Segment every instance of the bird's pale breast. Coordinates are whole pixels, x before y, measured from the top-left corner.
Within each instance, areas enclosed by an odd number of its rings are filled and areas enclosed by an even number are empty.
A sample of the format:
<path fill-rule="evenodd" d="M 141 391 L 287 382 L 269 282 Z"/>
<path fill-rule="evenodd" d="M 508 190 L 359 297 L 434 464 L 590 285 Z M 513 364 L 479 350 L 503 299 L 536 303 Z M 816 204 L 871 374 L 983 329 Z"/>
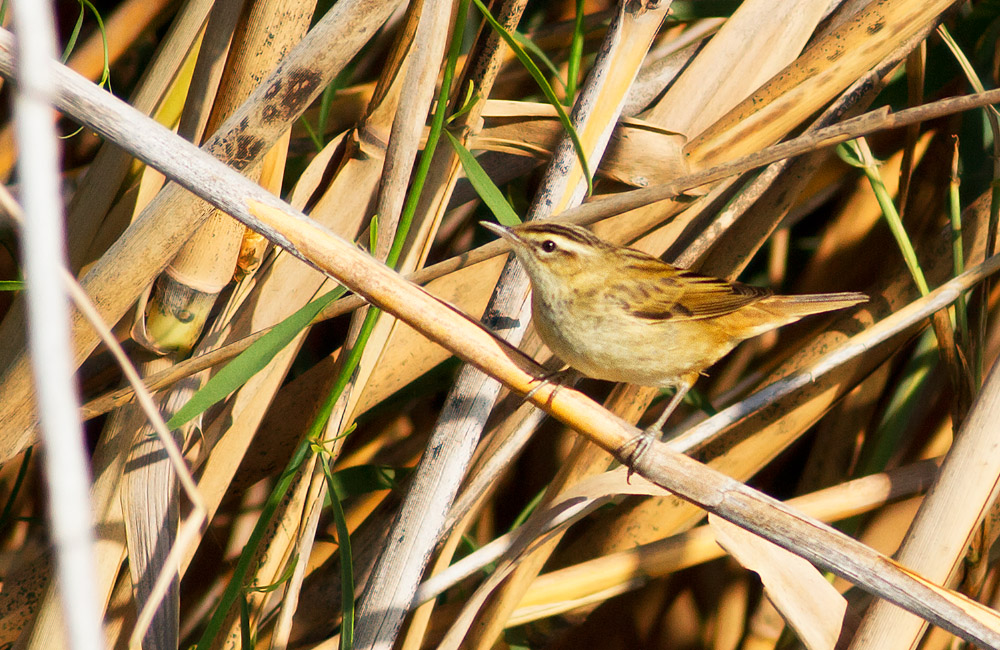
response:
<path fill-rule="evenodd" d="M 737 341 L 725 342 L 720 346 L 716 337 L 706 337 L 705 327 L 713 327 L 710 322 L 695 320 L 643 320 L 626 313 L 621 293 L 606 285 L 602 291 L 594 291 L 591 295 L 565 294 L 541 296 L 536 293 L 533 298 L 533 311 L 536 326 L 543 341 L 562 361 L 592 378 L 652 386 L 670 386 L 683 376 L 704 369 L 707 358 L 717 359 L 730 350 Z M 714 339 L 713 350 L 706 349 L 706 344 Z"/>

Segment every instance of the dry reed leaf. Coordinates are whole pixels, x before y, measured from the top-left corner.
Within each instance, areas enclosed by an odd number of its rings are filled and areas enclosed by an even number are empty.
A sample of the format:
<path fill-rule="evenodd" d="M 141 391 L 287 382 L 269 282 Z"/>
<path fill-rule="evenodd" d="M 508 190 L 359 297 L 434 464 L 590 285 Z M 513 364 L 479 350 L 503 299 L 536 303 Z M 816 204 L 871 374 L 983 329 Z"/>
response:
<path fill-rule="evenodd" d="M 928 25 L 953 4 L 950 0 L 892 0 L 887 2 L 871 3 L 836 29 L 810 45 L 796 60 L 689 143 L 686 149 L 693 167 L 698 168 L 760 149 L 777 141 L 897 48 Z"/>
<path fill-rule="evenodd" d="M 378 95 L 379 102 L 369 106 L 366 118 L 358 127 L 333 139 L 311 162 L 290 194 L 293 205 L 300 207 L 312 204 L 311 217 L 337 232 L 352 238 L 356 235 L 370 206 L 381 168 L 383 149 L 373 143 L 387 134 L 398 93 L 391 90 Z M 270 427 L 265 418 L 270 407 L 277 415 L 283 413 L 285 402 L 275 398 L 307 332 L 303 332 L 236 393 L 205 428 L 204 437 L 212 451 L 202 471 L 199 486 L 212 511 L 228 491 L 239 464 L 233 461 L 244 457 L 257 431 L 262 427 L 272 433 L 263 439 L 265 443 L 291 445 L 299 436 L 305 423 L 279 415 L 280 427 Z M 290 255 L 278 253 L 260 272 L 249 295 L 235 295 L 233 303 L 225 308 L 236 316 L 219 335 L 231 342 L 280 321 L 317 296 L 334 289 L 336 285 Z M 311 400 L 308 406 L 293 411 L 306 418 L 315 411 L 317 400 Z M 328 367 L 314 389 L 323 390 L 330 382 Z M 258 452 L 272 460 L 287 457 L 265 449 Z M 332 172 L 333 179 L 324 180 Z"/>
<path fill-rule="evenodd" d="M 840 633 L 847 602 L 809 562 L 765 540 L 713 515 L 709 515 L 708 520 L 720 545 L 736 558 L 744 567 L 759 574 L 768 597 L 794 629 L 805 646 L 811 650 L 833 650 Z"/>
<path fill-rule="evenodd" d="M 978 533 L 978 528 L 1000 492 L 1000 477 L 995 469 L 1000 465 L 994 455 L 998 451 L 994 441 L 994 424 L 1000 415 L 1000 367 L 994 366 L 984 383 L 942 466 L 941 475 L 933 490 L 923 501 L 898 554 L 901 562 L 943 584 L 954 582 L 973 537 Z M 926 626 L 922 621 L 899 615 L 876 603 L 867 613 L 851 644 L 852 648 L 895 648 L 912 647 Z"/>
<path fill-rule="evenodd" d="M 91 502 L 94 507 L 95 526 L 107 532 L 98 538 L 95 550 L 95 566 L 98 582 L 95 586 L 96 597 L 109 600 L 125 556 L 125 539 L 120 492 L 120 484 L 131 439 L 127 434 L 103 439 L 95 451 L 93 462 L 95 480 L 91 490 Z M 30 648 L 54 648 L 63 643 L 65 626 L 58 595 L 49 580 L 49 566 L 48 557 L 34 558 L 29 570 L 33 581 L 38 581 L 37 587 L 42 596 L 38 601 L 25 601 L 17 596 L 24 592 L 3 590 L 8 597 L 13 596 L 20 607 L 16 610 L 5 608 L 3 632 L 7 642 L 13 643 L 19 638 Z M 134 431 L 144 420 L 144 415 L 133 411 L 128 414 L 132 422 L 108 423 L 127 431 Z M 21 637 L 27 629 L 31 636 Z"/>
<path fill-rule="evenodd" d="M 76 215 L 85 220 L 100 219 L 98 227 L 85 247 L 82 241 L 76 242 L 75 252 L 70 255 L 83 264 L 79 272 L 84 275 L 92 262 L 100 257 L 153 199 L 166 183 L 165 177 L 160 171 L 138 161 L 123 157 L 120 162 L 130 164 L 130 172 L 121 179 L 121 187 L 116 189 L 121 197 L 112 204 L 106 215 L 97 212 L 103 204 L 89 206 L 91 213 L 82 212 Z M 175 75 L 171 78 L 156 106 L 151 109 L 151 116 L 158 122 L 174 129 L 182 115 L 181 111 L 189 86 L 202 38 L 200 33 Z M 107 182 L 115 180 L 114 170 L 109 170 L 111 179 L 101 179 Z M 151 85 L 155 88 L 157 75 L 151 74 Z M 79 193 L 86 193 L 86 185 Z M 114 192 L 111 187 L 105 187 L 110 192 Z M 145 297 L 139 300 L 144 305 Z M 102 188 L 105 183 L 97 182 Z"/>
<path fill-rule="evenodd" d="M 189 350 L 200 336 L 218 292 L 232 279 L 245 226 L 229 216 L 217 212 L 187 241 L 154 286 L 146 309 L 136 313 L 141 325 L 133 329 L 133 338 L 155 351 Z M 215 132 L 292 46 L 303 38 L 312 16 L 312 5 L 296 3 L 266 3 L 245 4 L 233 34 L 226 33 L 217 27 L 205 35 L 222 42 L 202 41 L 203 53 L 207 58 L 228 50 L 229 56 L 207 122 L 201 112 L 209 108 L 200 98 L 213 93 L 214 87 L 202 88 L 190 107 L 189 124 L 204 124 L 207 132 Z M 150 598 L 153 583 L 164 569 L 166 555 L 176 537 L 178 518 L 178 499 L 172 479 L 173 471 L 165 457 L 153 462 L 161 443 L 139 431 L 139 442 L 130 453 L 131 471 L 126 474 L 123 494 L 126 531 L 136 602 L 145 604 Z M 177 643 L 179 575 L 173 582 L 147 634 L 146 644 L 173 648 Z M 197 389 L 201 378 L 195 377 L 172 388 L 161 404 L 172 413 Z M 262 584 L 268 584 L 279 576 L 282 568 L 261 564 Z M 283 160 L 282 145 L 288 143 L 287 137 L 279 137 L 266 156 Z M 198 79 L 214 86 L 211 74 Z M 266 161 L 250 174 L 257 178 Z M 280 189 L 282 164 L 276 184 Z M 258 593 L 253 597 L 258 602 L 264 598 Z M 191 555 L 193 548 L 181 552 Z"/>
<path fill-rule="evenodd" d="M 685 135 L 688 140 L 701 133 L 799 55 L 826 10 L 825 3 L 802 0 L 777 4 L 763 0 L 742 3 L 674 83 L 663 98 L 643 114 L 644 119 L 668 129 Z"/>
<path fill-rule="evenodd" d="M 685 167 L 678 164 L 684 139 L 678 134 L 641 119 L 625 117 L 616 126 L 606 153 L 597 171 L 602 176 L 627 184 L 640 187 L 665 182 L 683 174 Z M 547 104 L 501 100 L 488 100 L 483 111 L 484 127 L 469 143 L 469 149 L 501 152 L 547 160 L 563 131 L 553 108 Z"/>
<path fill-rule="evenodd" d="M 67 241 L 71 269 L 77 269 L 99 257 L 128 224 L 132 214 L 132 205 L 126 202 L 121 210 L 121 219 L 112 219 L 108 229 L 103 224 L 106 214 L 112 209 L 120 188 L 137 165 L 129 154 L 116 146 L 104 144 L 90 165 L 86 181 L 77 191 L 70 203 L 67 216 Z M 150 64 L 130 102 L 133 107 L 147 114 L 154 114 L 184 68 L 192 65 L 207 17 L 212 5 L 209 0 L 187 3 L 174 20 L 174 28 Z M 97 234 L 100 228 L 108 231 L 102 236 Z"/>

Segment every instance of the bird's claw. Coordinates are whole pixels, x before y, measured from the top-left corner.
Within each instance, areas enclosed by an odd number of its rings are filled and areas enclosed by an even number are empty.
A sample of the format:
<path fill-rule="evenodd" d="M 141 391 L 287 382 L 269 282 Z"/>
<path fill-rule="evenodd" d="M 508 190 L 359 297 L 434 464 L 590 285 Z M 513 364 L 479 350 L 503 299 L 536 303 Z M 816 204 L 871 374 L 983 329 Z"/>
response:
<path fill-rule="evenodd" d="M 543 387 L 549 384 L 559 385 L 575 381 L 579 374 L 571 368 L 562 370 L 552 371 L 532 380 L 540 383 L 528 391 L 525 396 L 525 401 L 530 401 L 533 396 Z"/>
<path fill-rule="evenodd" d="M 660 430 L 653 427 L 649 427 L 633 438 L 619 447 L 616 454 L 627 468 L 627 475 L 626 480 L 629 485 L 631 477 L 636 471 L 635 467 L 642 457 L 648 450 L 654 441 L 658 440 L 662 434 Z"/>

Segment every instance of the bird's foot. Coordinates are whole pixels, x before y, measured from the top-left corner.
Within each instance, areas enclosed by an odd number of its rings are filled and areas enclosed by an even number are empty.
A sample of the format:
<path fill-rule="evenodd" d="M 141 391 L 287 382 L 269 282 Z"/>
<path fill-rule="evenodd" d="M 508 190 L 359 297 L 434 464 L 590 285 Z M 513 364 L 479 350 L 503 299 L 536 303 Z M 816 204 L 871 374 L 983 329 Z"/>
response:
<path fill-rule="evenodd" d="M 638 436 L 622 445 L 618 450 L 619 456 L 628 467 L 627 482 L 630 482 L 631 475 L 635 472 L 635 467 L 637 463 L 653 444 L 661 439 L 663 435 L 663 428 L 668 418 L 677 408 L 690 388 L 697 376 L 696 375 L 679 382 L 676 386 L 675 394 L 671 398 L 667 406 L 654 423 L 648 427 Z"/>
<path fill-rule="evenodd" d="M 549 372 L 533 380 L 539 382 L 536 386 L 529 390 L 525 397 L 525 401 L 530 401 L 533 396 L 543 387 L 550 384 L 557 385 L 567 384 L 571 385 L 577 381 L 580 377 L 580 373 L 572 368 L 566 368 L 566 369 Z"/>
<path fill-rule="evenodd" d="M 654 443 L 660 439 L 662 435 L 661 429 L 654 426 L 650 426 L 633 438 L 619 447 L 616 454 L 628 468 L 626 482 L 630 484 L 631 475 L 636 472 L 635 467 L 638 462 Z"/>

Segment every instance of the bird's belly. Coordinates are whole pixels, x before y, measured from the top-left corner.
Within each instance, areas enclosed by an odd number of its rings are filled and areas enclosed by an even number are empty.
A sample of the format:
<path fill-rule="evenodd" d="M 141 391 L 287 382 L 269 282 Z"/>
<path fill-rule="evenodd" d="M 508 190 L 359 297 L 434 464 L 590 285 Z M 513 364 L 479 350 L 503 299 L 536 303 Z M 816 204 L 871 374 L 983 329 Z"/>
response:
<path fill-rule="evenodd" d="M 577 313 L 575 317 L 559 324 L 543 309 L 535 309 L 535 323 L 542 340 L 562 361 L 590 377 L 606 380 L 652 386 L 670 386 L 683 376 L 701 371 L 730 349 L 732 345 L 726 346 L 717 356 L 705 348 L 705 323 L 694 321 L 671 322 L 667 321 L 649 322 L 610 316 L 600 313 Z"/>

